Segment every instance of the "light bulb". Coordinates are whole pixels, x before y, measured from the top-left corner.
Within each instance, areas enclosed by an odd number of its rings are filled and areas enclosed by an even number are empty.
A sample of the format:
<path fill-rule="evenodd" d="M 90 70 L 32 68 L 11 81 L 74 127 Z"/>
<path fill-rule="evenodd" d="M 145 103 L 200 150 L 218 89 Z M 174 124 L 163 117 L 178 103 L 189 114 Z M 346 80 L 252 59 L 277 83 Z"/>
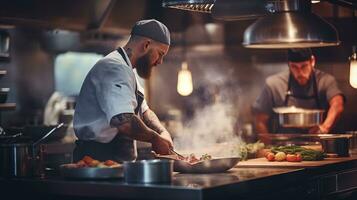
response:
<path fill-rule="evenodd" d="M 183 96 L 187 96 L 191 94 L 193 90 L 192 76 L 190 70 L 189 72 L 187 62 L 183 62 L 181 66 L 181 69 L 178 74 L 177 92 L 181 95 Z"/>
<path fill-rule="evenodd" d="M 349 77 L 350 84 L 352 87 L 357 89 L 357 56 L 355 52 L 354 52 L 350 59 L 350 79 Z"/>

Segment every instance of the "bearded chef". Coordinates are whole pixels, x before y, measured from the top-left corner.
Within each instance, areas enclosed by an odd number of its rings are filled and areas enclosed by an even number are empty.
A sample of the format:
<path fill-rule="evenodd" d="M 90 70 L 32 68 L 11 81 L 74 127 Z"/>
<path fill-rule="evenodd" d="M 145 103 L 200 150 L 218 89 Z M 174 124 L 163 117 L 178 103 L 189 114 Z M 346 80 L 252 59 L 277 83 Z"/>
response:
<path fill-rule="evenodd" d="M 75 133 L 78 138 L 73 156 L 75 162 L 87 155 L 99 160 L 114 160 L 119 162 L 130 160 L 135 160 L 137 156 L 136 144 L 136 140 L 144 141 L 151 143 L 154 151 L 160 154 L 169 154 L 172 147 L 172 140 L 170 134 L 160 122 L 157 116 L 148 106 L 144 97 L 144 92 L 134 71 L 136 70 L 138 75 L 143 78 L 149 78 L 153 67 L 162 64 L 163 60 L 169 49 L 170 41 L 170 33 L 167 27 L 162 23 L 154 19 L 137 21 L 132 29 L 130 38 L 126 45 L 110 53 L 95 64 L 86 77 L 83 83 L 76 105 L 74 117 L 74 127 Z"/>
<path fill-rule="evenodd" d="M 261 134 L 268 133 L 329 133 L 339 118 L 344 109 L 345 98 L 341 90 L 340 90 L 334 77 L 331 75 L 315 68 L 316 59 L 312 53 L 311 49 L 288 49 L 288 69 L 284 71 L 267 78 L 261 94 L 257 98 L 252 107 L 253 113 L 255 117 L 255 127 L 257 132 Z M 308 109 L 321 109 L 325 110 L 327 114 L 322 124 L 307 130 L 295 129 L 289 129 L 277 126 L 274 120 L 274 116 L 273 108 L 278 107 L 285 107 L 287 106 L 293 106 Z"/>

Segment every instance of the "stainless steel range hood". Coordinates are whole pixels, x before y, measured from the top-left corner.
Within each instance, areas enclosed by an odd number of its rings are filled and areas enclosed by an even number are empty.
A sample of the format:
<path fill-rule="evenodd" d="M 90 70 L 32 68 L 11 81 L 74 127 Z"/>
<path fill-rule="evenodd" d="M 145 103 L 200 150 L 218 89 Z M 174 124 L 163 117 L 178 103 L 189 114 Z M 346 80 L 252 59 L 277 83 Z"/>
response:
<path fill-rule="evenodd" d="M 215 0 L 163 0 L 163 4 L 162 2 L 163 7 L 166 7 L 179 9 L 193 11 L 208 13 L 211 13 L 212 8 L 215 2 Z"/>
<path fill-rule="evenodd" d="M 227 21 L 236 20 L 260 18 L 245 30 L 243 45 L 248 48 L 296 48 L 315 47 L 334 46 L 340 43 L 336 29 L 330 24 L 321 18 L 311 12 L 311 0 L 214 0 L 163 0 L 163 7 L 174 7 L 183 10 L 182 5 L 186 8 L 190 7 L 190 5 L 194 7 L 206 3 L 213 3 L 207 12 L 211 12 L 214 18 Z M 186 9 L 187 10 L 195 11 L 195 9 Z"/>
<path fill-rule="evenodd" d="M 269 9 L 272 14 L 266 16 L 266 17 L 259 19 L 247 28 L 244 35 L 243 45 L 248 48 L 263 48 L 267 49 L 290 48 L 322 47 L 329 46 L 336 46 L 340 43 L 336 29 L 330 24 L 310 11 L 310 0 L 274 0 L 269 2 Z"/>

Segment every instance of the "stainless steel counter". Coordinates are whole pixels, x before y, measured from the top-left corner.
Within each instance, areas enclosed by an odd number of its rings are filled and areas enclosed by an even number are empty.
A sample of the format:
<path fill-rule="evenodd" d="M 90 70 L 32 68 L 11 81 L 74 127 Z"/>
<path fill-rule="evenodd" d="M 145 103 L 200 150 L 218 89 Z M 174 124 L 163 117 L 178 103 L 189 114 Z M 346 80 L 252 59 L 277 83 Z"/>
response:
<path fill-rule="evenodd" d="M 47 177 L 43 179 L 37 178 L 0 178 L 1 197 L 8 195 L 13 199 L 22 199 L 31 196 L 35 198 L 46 199 L 98 199 L 173 199 L 195 200 L 212 199 L 318 199 L 326 195 L 331 195 L 352 190 L 357 188 L 357 168 L 357 158 L 330 165 L 325 165 L 321 167 L 307 168 L 234 168 L 225 173 L 213 174 L 174 174 L 172 184 L 126 184 L 123 179 L 99 181 L 68 180 L 55 175 Z"/>

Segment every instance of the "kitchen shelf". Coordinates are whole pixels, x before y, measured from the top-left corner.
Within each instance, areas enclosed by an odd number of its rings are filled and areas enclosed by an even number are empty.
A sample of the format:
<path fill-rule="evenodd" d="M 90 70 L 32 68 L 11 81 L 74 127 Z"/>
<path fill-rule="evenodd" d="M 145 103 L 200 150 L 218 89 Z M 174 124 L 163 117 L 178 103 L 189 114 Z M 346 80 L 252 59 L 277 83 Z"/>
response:
<path fill-rule="evenodd" d="M 3 103 L 1 104 L 0 105 L 0 111 L 6 111 L 15 110 L 16 108 L 16 103 Z"/>
<path fill-rule="evenodd" d="M 7 74 L 7 70 L 0 70 L 0 75 L 6 75 Z"/>

